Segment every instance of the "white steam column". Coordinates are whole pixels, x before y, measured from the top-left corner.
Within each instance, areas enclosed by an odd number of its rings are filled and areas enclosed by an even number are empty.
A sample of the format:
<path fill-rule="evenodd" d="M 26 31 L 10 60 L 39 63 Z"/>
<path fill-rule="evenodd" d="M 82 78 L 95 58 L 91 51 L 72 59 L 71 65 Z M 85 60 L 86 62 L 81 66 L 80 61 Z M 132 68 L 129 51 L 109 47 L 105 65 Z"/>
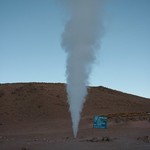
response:
<path fill-rule="evenodd" d="M 99 47 L 100 40 L 103 34 L 103 29 L 101 21 L 102 21 L 101 16 L 101 12 L 102 0 L 63 0 L 64 4 L 68 7 L 70 17 L 67 23 L 66 23 L 64 31 L 62 35 L 62 47 L 63 47 L 67 54 L 67 62 L 66 69 L 67 79 L 67 83 L 68 103 L 69 103 L 72 120 L 73 132 L 75 138 L 76 138 L 78 130 L 79 123 L 80 121 L 80 117 L 87 93 L 87 89 L 88 81 L 91 70 L 92 64 L 94 63 L 96 51 L 100 48 Z"/>

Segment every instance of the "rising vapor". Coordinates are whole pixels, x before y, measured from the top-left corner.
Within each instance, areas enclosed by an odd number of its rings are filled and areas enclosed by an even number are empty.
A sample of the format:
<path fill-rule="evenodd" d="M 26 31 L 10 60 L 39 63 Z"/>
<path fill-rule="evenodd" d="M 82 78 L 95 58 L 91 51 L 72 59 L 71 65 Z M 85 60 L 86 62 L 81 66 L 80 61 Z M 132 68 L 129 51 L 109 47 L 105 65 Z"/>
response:
<path fill-rule="evenodd" d="M 100 40 L 103 34 L 102 17 L 102 0 L 63 0 L 64 3 L 66 7 L 69 11 L 69 20 L 66 22 L 64 31 L 62 34 L 62 46 L 65 51 L 66 51 L 67 55 L 67 63 L 66 67 L 67 81 L 67 85 L 68 101 L 70 108 L 71 115 L 73 128 L 73 133 L 75 138 L 76 138 L 78 130 L 78 128 L 80 120 L 80 115 L 82 111 L 83 105 L 85 101 L 87 93 L 87 87 L 90 73 L 91 73 L 92 64 L 94 63 L 96 52 L 99 48 L 100 44 Z"/>

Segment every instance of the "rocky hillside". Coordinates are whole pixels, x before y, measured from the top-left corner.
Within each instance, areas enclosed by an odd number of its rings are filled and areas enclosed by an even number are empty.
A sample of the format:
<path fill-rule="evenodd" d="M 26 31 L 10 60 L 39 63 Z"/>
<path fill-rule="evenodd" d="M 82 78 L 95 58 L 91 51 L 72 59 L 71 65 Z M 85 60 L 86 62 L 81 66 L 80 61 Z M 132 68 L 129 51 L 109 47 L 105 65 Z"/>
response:
<path fill-rule="evenodd" d="M 68 111 L 67 97 L 66 90 L 66 84 L 56 83 L 15 83 L 13 84 L 0 84 L 0 122 L 6 122 L 29 121 L 36 121 L 50 119 L 56 119 L 58 118 L 67 119 L 70 117 L 70 113 Z M 111 114 L 115 113 L 136 112 L 150 112 L 150 99 L 148 99 L 121 92 L 103 87 L 89 87 L 88 91 L 89 91 L 85 105 L 82 114 L 83 117 L 90 116 L 97 114 Z"/>

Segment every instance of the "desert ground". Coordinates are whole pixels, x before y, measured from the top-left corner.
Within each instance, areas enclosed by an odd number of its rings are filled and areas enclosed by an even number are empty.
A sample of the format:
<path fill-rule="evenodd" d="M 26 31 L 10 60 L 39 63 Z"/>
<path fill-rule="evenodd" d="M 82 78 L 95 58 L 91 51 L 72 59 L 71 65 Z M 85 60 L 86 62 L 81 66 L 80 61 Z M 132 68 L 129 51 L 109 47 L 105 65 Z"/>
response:
<path fill-rule="evenodd" d="M 78 134 L 76 139 L 74 139 L 72 131 L 69 109 L 67 102 L 66 85 L 61 83 L 15 83 L 13 84 L 0 84 L 0 150 L 77 150 L 128 150 L 150 150 L 150 99 L 137 96 L 125 93 L 100 86 L 98 87 L 88 87 L 89 94 L 86 99 L 81 117 Z M 103 115 L 108 117 L 108 125 L 107 129 L 97 129 L 93 128 L 93 115 Z"/>

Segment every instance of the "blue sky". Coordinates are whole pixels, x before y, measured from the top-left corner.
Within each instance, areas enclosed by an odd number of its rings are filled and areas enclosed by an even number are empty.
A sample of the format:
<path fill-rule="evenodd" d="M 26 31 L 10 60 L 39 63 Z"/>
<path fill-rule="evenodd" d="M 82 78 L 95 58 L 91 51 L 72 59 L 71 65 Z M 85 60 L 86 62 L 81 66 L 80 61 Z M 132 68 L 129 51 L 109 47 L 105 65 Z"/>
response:
<path fill-rule="evenodd" d="M 0 83 L 25 82 L 66 82 L 65 70 L 66 60 L 66 55 L 60 45 L 61 41 L 61 35 L 63 31 L 66 18 L 65 17 L 66 13 L 57 0 L 0 0 Z M 90 85 L 95 86 L 100 86 L 100 85 L 130 93 L 150 98 L 150 0 L 108 0 L 104 6 L 104 14 L 103 19 L 105 27 L 105 34 L 102 40 L 101 48 L 97 54 L 97 58 L 95 63 L 93 66 L 93 70 L 90 76 Z"/>

